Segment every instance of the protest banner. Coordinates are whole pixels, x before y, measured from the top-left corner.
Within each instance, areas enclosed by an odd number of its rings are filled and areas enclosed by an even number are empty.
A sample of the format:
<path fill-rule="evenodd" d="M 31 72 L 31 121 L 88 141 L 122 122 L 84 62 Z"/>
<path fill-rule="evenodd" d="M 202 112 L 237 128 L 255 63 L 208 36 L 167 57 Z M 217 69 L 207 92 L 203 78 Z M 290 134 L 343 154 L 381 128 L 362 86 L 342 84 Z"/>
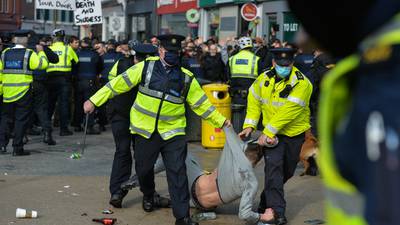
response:
<path fill-rule="evenodd" d="M 75 0 L 36 0 L 35 3 L 36 9 L 50 9 L 63 10 L 67 10 L 71 11 L 75 10 Z"/>
<path fill-rule="evenodd" d="M 75 6 L 76 8 L 74 13 L 75 23 L 77 25 L 86 25 L 103 23 L 101 1 L 97 0 L 76 0 L 76 4 Z"/>

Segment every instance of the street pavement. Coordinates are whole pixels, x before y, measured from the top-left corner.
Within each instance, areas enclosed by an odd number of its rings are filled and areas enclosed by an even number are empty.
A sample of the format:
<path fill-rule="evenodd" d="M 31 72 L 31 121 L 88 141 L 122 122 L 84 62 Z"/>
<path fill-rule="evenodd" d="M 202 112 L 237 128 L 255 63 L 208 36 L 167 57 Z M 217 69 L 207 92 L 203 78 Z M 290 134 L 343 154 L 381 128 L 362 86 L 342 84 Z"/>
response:
<path fill-rule="evenodd" d="M 175 224 L 171 209 L 161 209 L 148 214 L 141 209 L 141 192 L 137 189 L 131 190 L 124 200 L 122 209 L 114 209 L 108 203 L 109 198 L 108 185 L 114 151 L 115 147 L 109 126 L 107 131 L 99 135 L 87 136 L 85 155 L 80 159 L 69 159 L 72 153 L 81 149 L 83 140 L 83 133 L 76 133 L 72 136 L 64 137 L 58 136 L 58 132 L 53 133 L 57 142 L 57 146 L 49 146 L 42 144 L 40 136 L 29 136 L 30 141 L 24 148 L 31 151 L 32 155 L 23 157 L 12 157 L 11 154 L 0 155 L 0 225 L 86 225 L 95 224 L 91 218 L 112 217 L 118 219 L 116 224 L 127 225 L 154 225 Z M 290 225 L 311 224 L 308 220 L 323 220 L 322 197 L 322 190 L 319 177 L 298 176 L 302 169 L 300 165 L 294 177 L 286 184 L 285 188 L 287 203 L 287 215 Z M 245 223 L 237 218 L 239 201 L 216 208 L 217 220 L 201 221 L 200 225 L 241 225 Z M 220 151 L 203 149 L 199 143 L 190 143 L 187 148 L 197 156 L 205 169 L 210 170 L 215 168 L 219 159 Z M 39 215 L 37 219 L 15 219 L 15 208 L 23 208 L 37 210 Z M 156 189 L 161 195 L 168 196 L 165 172 L 156 176 Z M 263 162 L 256 169 L 256 173 L 259 180 L 259 193 L 263 187 Z M 101 214 L 104 209 L 111 209 L 114 213 L 110 215 Z M 253 207 L 258 206 L 258 197 Z M 196 213 L 196 209 L 192 209 L 192 213 Z M 11 152 L 11 143 L 8 148 Z"/>

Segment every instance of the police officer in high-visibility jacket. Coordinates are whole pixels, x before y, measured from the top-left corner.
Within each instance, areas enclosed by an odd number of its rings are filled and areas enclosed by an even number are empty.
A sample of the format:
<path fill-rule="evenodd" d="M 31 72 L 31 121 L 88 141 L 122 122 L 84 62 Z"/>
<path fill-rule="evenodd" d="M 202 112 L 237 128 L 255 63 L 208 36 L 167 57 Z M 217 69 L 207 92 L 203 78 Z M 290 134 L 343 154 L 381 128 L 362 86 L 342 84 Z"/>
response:
<path fill-rule="evenodd" d="M 261 61 L 259 57 L 251 51 L 253 47 L 252 39 L 246 36 L 239 39 L 239 46 L 241 50 L 236 54 L 230 57 L 228 63 L 228 74 L 230 86 L 230 92 L 232 99 L 232 106 L 234 111 L 242 111 L 242 113 L 233 113 L 233 121 L 238 121 L 233 124 L 236 132 L 240 131 L 243 124 L 245 109 L 247 102 L 248 89 L 262 71 Z"/>
<path fill-rule="evenodd" d="M 8 143 L 7 131 L 8 129 L 7 121 L 10 120 L 15 119 L 14 130 L 15 136 L 13 140 L 13 156 L 19 156 L 28 155 L 31 153 L 23 150 L 23 139 L 25 131 L 28 127 L 31 116 L 32 108 L 32 99 L 31 84 L 33 80 L 32 74 L 34 70 L 47 68 L 47 58 L 43 51 L 43 47 L 39 45 L 36 46 L 37 54 L 32 50 L 26 48 L 28 41 L 28 33 L 22 30 L 14 33 L 13 41 L 15 45 L 14 47 L 5 49 L 1 55 L 1 61 L 2 63 L 0 68 L 2 71 L 0 75 L 2 80 L 3 103 L 3 109 L 0 127 L 0 146 L 2 152 L 6 152 L 6 147 Z"/>
<path fill-rule="evenodd" d="M 176 219 L 175 225 L 198 224 L 190 220 L 189 209 L 189 190 L 185 164 L 187 149 L 185 134 L 186 121 L 185 114 L 185 101 L 198 114 L 216 127 L 230 126 L 230 121 L 220 114 L 210 102 L 191 72 L 180 66 L 180 56 L 181 42 L 185 37 L 177 35 L 162 35 L 157 38 L 162 42 L 159 51 L 159 57 L 150 57 L 127 70 L 121 75 L 116 77 L 87 101 L 84 106 L 86 112 L 93 112 L 95 106 L 99 106 L 114 96 L 128 91 L 138 85 L 139 91 L 131 110 L 130 125 L 131 133 L 136 134 L 135 143 L 135 168 L 138 176 L 141 189 L 144 195 L 142 205 L 144 210 L 148 212 L 153 211 L 154 207 L 153 199 L 155 188 L 153 166 L 160 152 L 166 166 L 168 186 L 172 202 L 173 213 Z"/>
<path fill-rule="evenodd" d="M 57 29 L 52 32 L 53 39 L 53 43 L 50 47 L 51 50 L 56 53 L 59 57 L 59 62 L 55 64 L 50 63 L 47 69 L 48 75 L 48 80 L 49 104 L 48 111 L 50 120 L 55 110 L 56 102 L 58 102 L 59 111 L 60 115 L 60 136 L 65 136 L 72 135 L 72 133 L 69 129 L 68 126 L 70 122 L 70 104 L 69 104 L 72 86 L 71 81 L 71 70 L 73 65 L 79 62 L 78 58 L 75 52 L 71 46 L 63 44 L 65 34 L 64 30 Z"/>
<path fill-rule="evenodd" d="M 134 87 L 130 91 L 117 96 L 110 100 L 109 105 L 109 116 L 111 120 L 111 127 L 116 147 L 110 179 L 110 186 L 109 188 L 111 195 L 109 203 L 117 208 L 122 208 L 122 201 L 128 192 L 127 190 L 122 190 L 121 185 L 129 179 L 132 171 L 132 150 L 134 150 L 134 135 L 132 135 L 129 128 L 130 126 L 130 110 L 136 98 L 138 88 Z M 157 52 L 157 48 L 149 44 L 132 44 L 130 41 L 129 45 L 130 51 L 114 65 L 109 74 L 109 79 L 111 80 L 118 76 L 123 74 L 127 70 L 135 64 L 145 60 L 149 56 L 154 56 Z"/>
<path fill-rule="evenodd" d="M 43 142 L 49 145 L 55 145 L 56 143 L 52 136 L 52 130 L 51 121 L 48 117 L 48 93 L 46 83 L 48 78 L 46 68 L 42 70 L 37 70 L 33 71 L 32 96 L 33 94 L 33 114 L 32 119 L 34 119 L 34 115 L 36 115 L 38 119 L 43 130 Z M 59 59 L 57 54 L 50 50 L 48 47 L 51 43 L 51 38 L 50 40 L 46 38 L 42 38 L 39 43 L 43 46 L 43 49 L 49 62 L 57 63 Z"/>
<path fill-rule="evenodd" d="M 400 1 L 372 0 L 362 2 L 356 10 L 345 7 L 337 1 L 321 1 L 289 0 L 290 5 L 312 39 L 333 57 L 342 59 L 322 80 L 318 119 L 318 127 L 321 149 L 318 159 L 324 185 L 326 224 L 331 225 L 398 225 L 400 220 L 400 163 L 400 147 L 399 143 L 400 131 L 400 97 L 399 93 L 400 79 Z M 322 27 L 313 22 L 317 20 L 326 26 Z"/>
<path fill-rule="evenodd" d="M 274 56 L 273 67 L 269 70 L 261 74 L 252 85 L 249 90 L 247 111 L 245 121 L 243 127 L 244 130 L 239 134 L 243 138 L 248 136 L 252 131 L 257 129 L 257 125 L 261 114 L 264 127 L 263 133 L 258 140 L 259 145 L 277 145 L 271 149 L 265 149 L 264 155 L 265 163 L 265 189 L 261 196 L 259 209 L 260 213 L 270 212 L 271 221 L 264 221 L 264 222 L 276 224 L 285 224 L 287 221 L 285 217 L 286 201 L 285 203 L 283 186 L 288 179 L 292 177 L 297 165 L 301 148 L 305 137 L 305 133 L 310 127 L 310 115 L 309 102 L 312 92 L 312 84 L 293 64 L 295 49 L 281 48 L 273 51 Z"/>

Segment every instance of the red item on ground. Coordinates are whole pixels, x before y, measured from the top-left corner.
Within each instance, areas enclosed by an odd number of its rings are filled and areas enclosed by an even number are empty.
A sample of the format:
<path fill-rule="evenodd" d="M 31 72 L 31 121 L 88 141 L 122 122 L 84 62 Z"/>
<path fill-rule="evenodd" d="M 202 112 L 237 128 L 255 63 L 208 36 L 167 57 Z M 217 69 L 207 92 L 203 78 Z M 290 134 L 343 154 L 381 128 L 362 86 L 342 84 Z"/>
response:
<path fill-rule="evenodd" d="M 105 225 L 114 225 L 114 223 L 118 220 L 115 218 L 102 218 L 98 219 L 92 219 L 93 222 L 97 222 L 102 224 Z"/>

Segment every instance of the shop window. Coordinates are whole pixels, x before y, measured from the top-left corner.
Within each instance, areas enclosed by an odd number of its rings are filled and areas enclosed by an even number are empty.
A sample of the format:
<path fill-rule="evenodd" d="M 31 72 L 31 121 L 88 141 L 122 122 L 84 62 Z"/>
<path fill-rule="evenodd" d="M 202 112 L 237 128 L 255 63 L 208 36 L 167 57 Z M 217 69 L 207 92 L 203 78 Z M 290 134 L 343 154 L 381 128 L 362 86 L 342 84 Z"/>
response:
<path fill-rule="evenodd" d="M 268 40 L 271 41 L 273 39 L 278 37 L 278 32 L 280 31 L 280 27 L 278 23 L 277 22 L 277 14 L 275 13 L 268 13 L 267 16 L 267 20 L 268 18 L 267 24 Z"/>
<path fill-rule="evenodd" d="M 185 13 L 177 13 L 175 14 L 166 14 L 161 16 L 161 28 L 160 33 L 163 34 L 170 34 L 172 33 L 181 35 L 186 36 L 188 35 L 197 36 L 198 28 L 199 27 L 189 27 L 187 22 Z"/>
<path fill-rule="evenodd" d="M 58 10 L 40 9 L 36 9 L 36 20 L 52 21 L 56 20 L 58 22 L 68 22 L 72 23 L 73 21 L 73 11 Z"/>
<path fill-rule="evenodd" d="M 0 0 L 0 12 L 4 13 L 8 13 L 9 12 L 8 7 L 8 1 L 10 0 Z"/>
<path fill-rule="evenodd" d="M 64 10 L 62 11 L 61 12 L 61 21 L 67 21 L 66 16 L 66 11 Z"/>
<path fill-rule="evenodd" d="M 220 22 L 219 9 L 212 9 L 208 11 L 208 18 L 209 32 L 209 36 L 219 36 L 219 30 Z"/>

